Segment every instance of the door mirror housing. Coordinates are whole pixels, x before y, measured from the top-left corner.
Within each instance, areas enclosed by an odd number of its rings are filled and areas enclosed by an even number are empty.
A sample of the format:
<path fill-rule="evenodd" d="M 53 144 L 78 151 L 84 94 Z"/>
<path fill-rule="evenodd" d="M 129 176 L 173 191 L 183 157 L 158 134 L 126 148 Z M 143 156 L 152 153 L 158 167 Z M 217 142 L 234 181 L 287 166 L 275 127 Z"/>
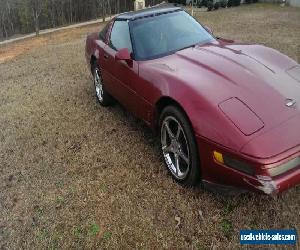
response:
<path fill-rule="evenodd" d="M 132 60 L 131 57 L 129 50 L 127 48 L 123 48 L 123 49 L 118 50 L 116 54 L 115 55 L 115 59 L 121 61 L 119 60 L 124 60 L 124 61 L 128 62 Z"/>
<path fill-rule="evenodd" d="M 204 26 L 205 30 L 212 35 L 213 35 L 213 31 L 210 27 L 206 26 Z"/>

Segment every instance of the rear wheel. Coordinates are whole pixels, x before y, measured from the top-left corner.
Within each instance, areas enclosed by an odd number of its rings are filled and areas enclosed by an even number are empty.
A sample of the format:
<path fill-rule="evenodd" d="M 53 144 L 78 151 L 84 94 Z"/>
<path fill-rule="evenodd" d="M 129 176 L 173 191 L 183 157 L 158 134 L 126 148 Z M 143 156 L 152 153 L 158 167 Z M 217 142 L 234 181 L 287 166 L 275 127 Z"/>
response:
<path fill-rule="evenodd" d="M 93 75 L 94 84 L 96 96 L 99 103 L 103 106 L 108 106 L 110 105 L 112 101 L 112 97 L 110 95 L 105 89 L 105 88 L 101 72 L 101 70 L 98 65 L 93 65 L 92 69 Z"/>
<path fill-rule="evenodd" d="M 200 162 L 198 154 L 198 150 L 194 134 L 188 119 L 182 110 L 174 106 L 167 106 L 162 112 L 160 118 L 160 132 L 161 148 L 164 160 L 167 167 L 175 180 L 180 183 L 184 185 L 191 186 L 196 185 L 200 179 Z"/>

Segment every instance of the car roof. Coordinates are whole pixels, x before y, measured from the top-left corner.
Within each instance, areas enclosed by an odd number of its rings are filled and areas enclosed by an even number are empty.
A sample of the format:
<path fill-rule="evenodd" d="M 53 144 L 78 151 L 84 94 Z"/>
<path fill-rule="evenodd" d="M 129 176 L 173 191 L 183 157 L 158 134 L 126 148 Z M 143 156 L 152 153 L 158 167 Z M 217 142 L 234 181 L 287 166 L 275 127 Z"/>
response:
<path fill-rule="evenodd" d="M 180 11 L 182 10 L 182 8 L 172 5 L 159 5 L 159 6 L 148 8 L 142 10 L 123 13 L 119 15 L 114 19 L 118 20 L 134 20 L 147 17 L 153 16 Z"/>

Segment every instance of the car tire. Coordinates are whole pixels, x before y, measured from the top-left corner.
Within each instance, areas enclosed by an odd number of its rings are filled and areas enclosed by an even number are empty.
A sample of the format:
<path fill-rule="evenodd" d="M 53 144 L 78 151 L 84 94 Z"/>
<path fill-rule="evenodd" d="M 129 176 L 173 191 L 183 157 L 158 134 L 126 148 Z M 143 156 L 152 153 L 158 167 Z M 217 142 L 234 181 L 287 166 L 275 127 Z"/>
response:
<path fill-rule="evenodd" d="M 173 178 L 179 183 L 185 186 L 194 186 L 200 182 L 200 162 L 198 148 L 193 130 L 191 126 L 188 118 L 181 108 L 172 105 L 165 107 L 161 113 L 159 121 L 160 135 L 161 148 L 164 161 Z"/>
<path fill-rule="evenodd" d="M 99 66 L 98 65 L 94 63 L 93 65 L 92 63 L 92 72 L 94 85 L 96 97 L 98 102 L 103 106 L 109 106 L 112 102 L 112 98 L 110 94 L 106 91 L 102 76 L 101 70 Z"/>

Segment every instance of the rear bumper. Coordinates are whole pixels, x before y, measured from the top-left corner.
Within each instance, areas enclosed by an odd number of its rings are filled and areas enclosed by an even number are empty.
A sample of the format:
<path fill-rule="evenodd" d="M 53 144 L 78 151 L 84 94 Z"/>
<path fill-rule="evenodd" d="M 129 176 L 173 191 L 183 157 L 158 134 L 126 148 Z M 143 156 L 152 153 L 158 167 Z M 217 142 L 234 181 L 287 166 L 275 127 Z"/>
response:
<path fill-rule="evenodd" d="M 277 156 L 273 159 L 263 160 L 248 157 L 238 153 L 233 153 L 212 142 L 207 141 L 199 136 L 196 137 L 199 148 L 201 161 L 201 172 L 203 181 L 212 184 L 214 184 L 235 187 L 261 193 L 270 195 L 280 193 L 293 187 L 300 184 L 300 165 L 282 174 L 275 177 L 270 176 L 267 169 L 283 162 L 291 160 L 300 155 L 300 150 L 296 153 L 289 155 L 287 151 L 285 155 Z M 218 150 L 222 152 L 228 153 L 233 156 L 248 162 L 254 166 L 256 170 L 255 175 L 251 176 L 240 171 L 219 163 L 214 160 L 213 155 L 213 150 Z"/>

